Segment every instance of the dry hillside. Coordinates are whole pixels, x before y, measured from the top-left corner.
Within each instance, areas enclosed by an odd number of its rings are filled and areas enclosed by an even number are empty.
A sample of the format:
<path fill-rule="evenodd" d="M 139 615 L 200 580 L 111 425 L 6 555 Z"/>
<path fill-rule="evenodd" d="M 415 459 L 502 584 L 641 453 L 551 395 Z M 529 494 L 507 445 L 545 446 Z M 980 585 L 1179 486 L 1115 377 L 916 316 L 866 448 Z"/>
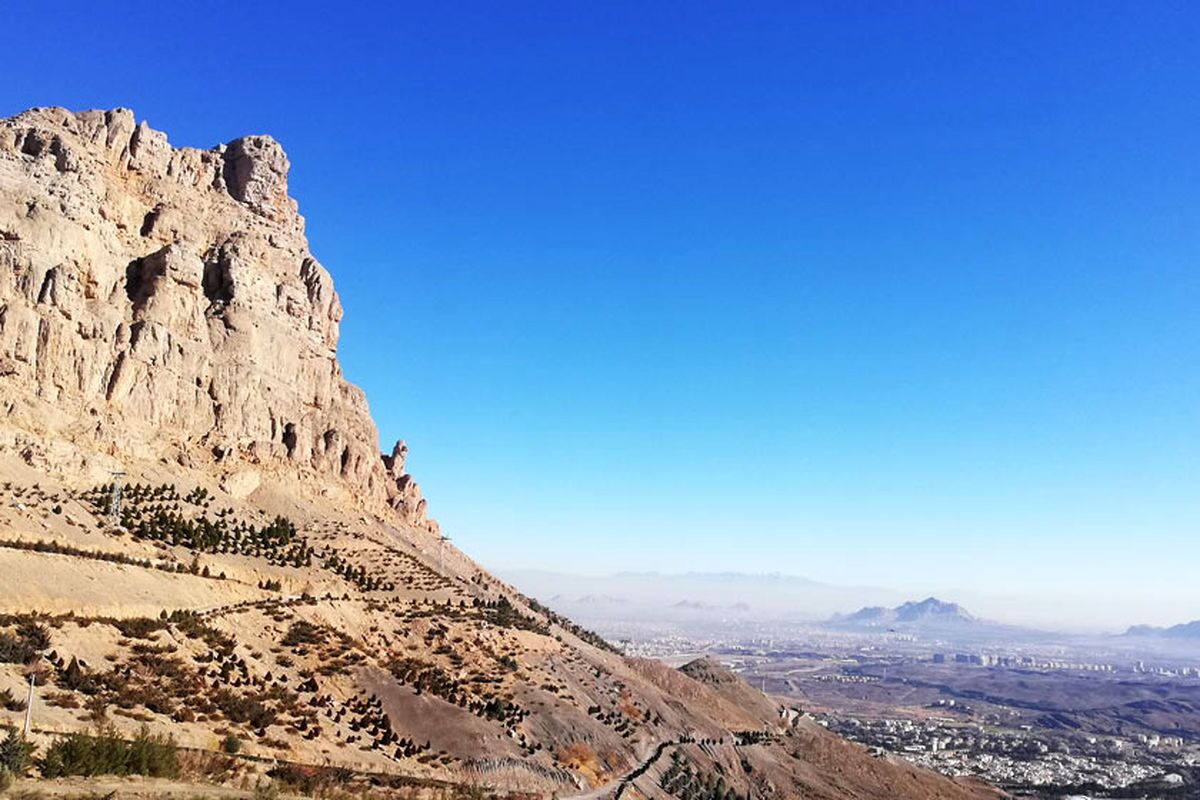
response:
<path fill-rule="evenodd" d="M 129 738 L 141 728 L 175 737 L 195 775 L 229 786 L 264 773 L 306 790 L 329 782 L 448 791 L 461 786 L 553 796 L 682 798 L 982 798 L 993 793 L 872 756 L 805 721 L 787 724 L 775 704 L 711 661 L 674 670 L 656 662 L 627 660 L 603 642 L 496 580 L 442 540 L 404 463 L 404 444 L 383 455 L 362 394 L 342 378 L 336 355 L 340 307 L 329 274 L 309 252 L 297 206 L 287 193 L 288 158 L 269 136 L 246 137 L 208 151 L 174 147 L 126 110 L 72 112 L 47 107 L 0 122 L 0 720 L 19 725 L 27 675 L 35 673 L 34 740 L 43 750 L 62 734 L 111 728 Z"/>

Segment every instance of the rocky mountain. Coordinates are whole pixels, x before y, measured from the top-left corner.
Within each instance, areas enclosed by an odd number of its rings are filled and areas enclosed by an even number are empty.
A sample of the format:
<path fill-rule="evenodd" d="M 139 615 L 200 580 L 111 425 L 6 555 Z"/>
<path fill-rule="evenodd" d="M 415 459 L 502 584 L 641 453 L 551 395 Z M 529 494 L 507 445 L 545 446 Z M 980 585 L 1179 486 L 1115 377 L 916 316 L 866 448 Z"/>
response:
<path fill-rule="evenodd" d="M 1160 637 L 1169 639 L 1188 640 L 1200 640 L 1200 620 L 1182 623 L 1167 627 L 1159 627 L 1147 625 L 1136 625 L 1129 628 L 1124 635 L 1128 637 Z"/>
<path fill-rule="evenodd" d="M 73 114 L 60 109 L 37 109 L 5 121 L 0 129 L 0 186 L 5 198 L 0 211 L 0 294 L 4 301 L 0 327 L 0 372 L 8 389 L 8 445 L 32 463 L 70 465 L 99 475 L 127 456 L 209 466 L 235 496 L 250 493 L 266 472 L 295 475 L 327 496 L 353 501 L 371 510 L 390 505 L 410 522 L 433 529 L 416 485 L 404 471 L 404 443 L 381 460 L 375 442 L 379 439 L 361 391 L 344 381 L 335 353 L 342 310 L 328 273 L 308 250 L 302 218 L 287 191 L 288 159 L 270 136 L 246 137 L 208 151 L 170 147 L 166 138 L 124 109 Z M 96 451 L 115 459 L 100 465 Z"/>
<path fill-rule="evenodd" d="M 44 775 L 67 772 L 90 736 L 173 735 L 187 781 L 224 784 L 227 797 L 267 777 L 293 790 L 434 797 L 498 794 L 601 798 L 632 791 L 646 798 L 983 798 L 995 793 L 874 756 L 785 711 L 713 661 L 677 671 L 655 661 L 625 658 L 606 642 L 487 573 L 441 538 L 406 467 L 403 443 L 383 455 L 362 393 L 344 380 L 336 356 L 341 309 L 330 276 L 308 249 L 302 218 L 287 191 L 288 159 L 272 138 L 252 135 L 208 150 L 177 148 L 126 110 L 72 112 L 43 107 L 0 123 L 0 723 L 20 724 L 29 680 L 35 685 L 29 716 Z"/>
<path fill-rule="evenodd" d="M 877 606 L 865 607 L 849 615 L 836 616 L 829 622 L 836 625 L 861 626 L 931 626 L 972 624 L 978 621 L 958 604 L 930 597 L 920 601 L 909 601 L 892 608 Z"/>

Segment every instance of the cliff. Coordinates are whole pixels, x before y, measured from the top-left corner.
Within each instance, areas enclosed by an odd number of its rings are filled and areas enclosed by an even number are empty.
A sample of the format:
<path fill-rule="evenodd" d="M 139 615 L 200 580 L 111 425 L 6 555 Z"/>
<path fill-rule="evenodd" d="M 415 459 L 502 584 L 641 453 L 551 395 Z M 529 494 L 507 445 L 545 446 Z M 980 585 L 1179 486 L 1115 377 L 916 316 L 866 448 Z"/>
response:
<path fill-rule="evenodd" d="M 314 492 L 337 492 L 374 510 L 388 505 L 408 523 L 434 530 L 415 482 L 404 472 L 404 443 L 384 457 L 362 392 L 344 379 L 336 357 L 341 306 L 328 273 L 308 249 L 296 202 L 287 194 L 288 158 L 271 136 L 249 136 L 209 150 L 177 148 L 126 109 L 80 112 L 36 108 L 0 123 L 0 378 L 3 388 L 2 435 L 29 460 L 62 471 L 91 467 L 99 473 L 128 457 L 165 459 L 213 471 L 238 495 L 254 490 L 265 472 L 298 479 Z"/>

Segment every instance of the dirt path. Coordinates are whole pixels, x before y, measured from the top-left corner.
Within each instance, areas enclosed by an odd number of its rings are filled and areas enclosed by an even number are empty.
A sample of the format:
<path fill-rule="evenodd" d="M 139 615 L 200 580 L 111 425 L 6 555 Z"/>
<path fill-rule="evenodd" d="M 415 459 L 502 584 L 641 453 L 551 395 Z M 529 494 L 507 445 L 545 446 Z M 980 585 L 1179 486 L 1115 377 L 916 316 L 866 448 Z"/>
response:
<path fill-rule="evenodd" d="M 614 800 L 619 800 L 626 787 L 643 774 L 665 753 L 668 748 L 684 743 L 685 739 L 674 739 L 659 743 L 653 751 L 637 765 L 618 777 L 607 783 L 583 793 L 562 798 L 562 800 L 600 800 L 611 793 Z"/>

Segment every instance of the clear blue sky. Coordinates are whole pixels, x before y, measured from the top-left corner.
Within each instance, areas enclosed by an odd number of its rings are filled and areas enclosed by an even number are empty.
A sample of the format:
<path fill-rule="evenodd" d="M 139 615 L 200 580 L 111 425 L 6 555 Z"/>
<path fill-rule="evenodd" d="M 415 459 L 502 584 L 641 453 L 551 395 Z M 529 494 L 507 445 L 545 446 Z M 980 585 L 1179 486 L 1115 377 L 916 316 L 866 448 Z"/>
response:
<path fill-rule="evenodd" d="M 551 3 L 316 4 L 290 14 L 253 3 L 108 4 L 94 12 L 9 3 L 0 12 L 6 42 L 0 113 L 35 105 L 131 108 L 178 144 L 206 147 L 248 133 L 270 132 L 284 144 L 314 252 L 332 271 L 346 308 L 340 354 L 349 377 L 365 388 L 385 441 L 405 437 L 433 513 L 461 546 L 487 564 L 596 572 L 617 569 L 786 571 L 828 581 L 1011 594 L 1070 593 L 1084 599 L 1179 600 L 1161 619 L 1200 617 L 1200 375 L 1200 13 L 1194 3 Z"/>

